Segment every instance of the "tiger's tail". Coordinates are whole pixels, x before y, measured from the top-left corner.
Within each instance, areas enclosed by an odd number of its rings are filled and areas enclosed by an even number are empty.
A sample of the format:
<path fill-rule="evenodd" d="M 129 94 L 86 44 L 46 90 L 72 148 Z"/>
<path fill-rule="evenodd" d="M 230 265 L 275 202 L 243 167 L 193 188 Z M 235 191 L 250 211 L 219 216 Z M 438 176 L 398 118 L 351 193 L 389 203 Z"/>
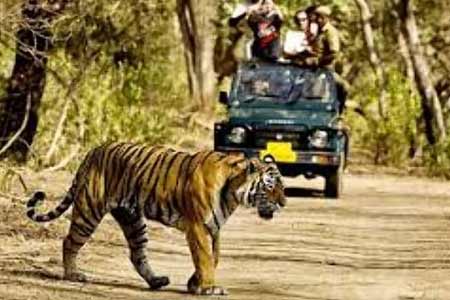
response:
<path fill-rule="evenodd" d="M 27 203 L 27 216 L 32 220 L 36 222 L 48 222 L 53 220 L 59 217 L 73 204 L 74 198 L 70 190 L 68 193 L 67 193 L 63 201 L 55 208 L 49 212 L 41 214 L 36 211 L 36 207 L 44 201 L 46 197 L 45 193 L 41 191 L 37 191 Z"/>
<path fill-rule="evenodd" d="M 86 177 L 87 172 L 92 164 L 92 161 L 95 157 L 95 151 L 98 149 L 93 149 L 88 153 L 83 161 L 80 166 L 70 188 L 64 197 L 63 201 L 59 203 L 57 207 L 50 211 L 46 213 L 40 213 L 36 212 L 36 207 L 44 201 L 46 197 L 45 193 L 41 191 L 37 191 L 27 203 L 27 216 L 32 220 L 36 222 L 49 222 L 61 216 L 73 203 L 76 198 L 78 187 L 86 183 Z"/>

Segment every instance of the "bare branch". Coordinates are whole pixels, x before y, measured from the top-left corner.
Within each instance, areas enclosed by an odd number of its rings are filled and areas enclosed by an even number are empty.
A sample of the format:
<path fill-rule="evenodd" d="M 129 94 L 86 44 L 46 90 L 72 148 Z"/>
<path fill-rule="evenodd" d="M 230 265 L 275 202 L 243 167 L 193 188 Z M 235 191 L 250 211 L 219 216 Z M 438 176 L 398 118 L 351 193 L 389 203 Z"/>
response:
<path fill-rule="evenodd" d="M 29 93 L 27 97 L 27 101 L 25 115 L 21 125 L 19 129 L 18 130 L 0 150 L 0 156 L 5 153 L 12 144 L 17 140 L 24 130 L 26 126 L 27 125 L 31 107 L 31 93 Z"/>

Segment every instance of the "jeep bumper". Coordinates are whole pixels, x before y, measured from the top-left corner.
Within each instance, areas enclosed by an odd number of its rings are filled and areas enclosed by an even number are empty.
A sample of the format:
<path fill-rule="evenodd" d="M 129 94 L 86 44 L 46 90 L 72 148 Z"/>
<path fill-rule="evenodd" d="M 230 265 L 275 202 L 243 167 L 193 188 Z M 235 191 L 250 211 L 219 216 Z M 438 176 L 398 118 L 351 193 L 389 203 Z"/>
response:
<path fill-rule="evenodd" d="M 341 163 L 342 157 L 339 153 L 333 152 L 309 151 L 293 151 L 295 154 L 295 160 L 287 162 L 285 161 L 278 161 L 269 154 L 266 154 L 264 150 L 260 149 L 216 146 L 216 151 L 231 153 L 243 153 L 248 157 L 257 157 L 263 160 L 273 160 L 277 165 L 284 176 L 296 176 L 302 174 L 309 174 L 325 176 L 330 172 L 336 169 Z"/>

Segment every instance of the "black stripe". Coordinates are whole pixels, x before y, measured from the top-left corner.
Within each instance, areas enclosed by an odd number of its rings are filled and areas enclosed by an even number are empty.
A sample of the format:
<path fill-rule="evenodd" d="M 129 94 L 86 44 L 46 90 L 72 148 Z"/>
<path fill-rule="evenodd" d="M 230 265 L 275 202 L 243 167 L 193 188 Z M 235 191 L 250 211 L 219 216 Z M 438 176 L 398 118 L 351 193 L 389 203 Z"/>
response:
<path fill-rule="evenodd" d="M 84 214 L 81 209 L 76 205 L 75 204 L 75 208 L 78 214 L 86 225 L 87 225 L 88 229 L 93 231 L 95 229 L 96 225 L 93 224 Z"/>
<path fill-rule="evenodd" d="M 155 200 L 155 197 L 152 198 L 152 195 L 155 196 L 156 192 L 157 185 L 161 177 L 160 174 L 154 174 L 152 177 L 153 171 L 153 169 L 150 174 L 150 178 L 156 177 L 152 184 L 150 190 L 149 195 L 146 201 L 150 201 L 151 199 Z M 169 153 L 166 151 L 164 151 L 162 156 L 162 160 L 160 160 L 160 163 L 157 169 L 158 170 L 164 165 L 165 161 L 167 158 Z"/>
<path fill-rule="evenodd" d="M 174 166 L 171 168 L 171 172 L 170 173 L 167 177 L 165 181 L 165 185 L 164 187 L 168 194 L 167 197 L 172 200 L 170 201 L 176 203 L 175 205 L 177 206 L 176 195 L 177 187 L 179 179 L 181 167 L 186 157 L 190 155 L 189 154 L 182 152 L 178 152 L 177 156 L 174 162 Z M 174 182 L 170 181 L 169 178 L 171 175 L 174 179 Z"/>
<path fill-rule="evenodd" d="M 96 165 L 100 167 L 98 168 L 101 168 L 103 161 L 105 153 L 104 149 L 103 151 L 103 148 L 101 152 L 100 149 L 96 149 L 95 153 L 95 157 Z"/>
<path fill-rule="evenodd" d="M 139 158 L 146 149 L 145 147 L 139 147 L 137 151 L 133 151 L 131 155 L 130 153 L 129 159 L 124 158 L 122 158 L 126 160 L 124 168 L 123 173 L 121 176 L 122 178 L 125 177 L 125 182 L 123 182 L 121 190 L 120 189 L 119 194 L 122 198 L 127 198 L 125 199 L 129 200 L 131 196 L 129 194 L 131 190 L 132 192 L 132 183 L 134 182 L 136 166 L 139 162 Z"/>
<path fill-rule="evenodd" d="M 35 213 L 36 213 L 34 209 L 34 207 L 32 210 L 28 210 L 27 212 L 27 216 L 31 219 L 34 220 L 35 218 Z"/>
<path fill-rule="evenodd" d="M 106 192 L 107 194 L 109 190 L 108 184 L 108 180 L 110 180 L 110 174 L 109 170 L 111 161 L 113 159 L 114 155 L 115 152 L 118 151 L 123 144 L 118 144 L 116 145 L 110 149 L 109 148 L 109 147 L 104 149 L 105 153 L 105 159 L 103 163 L 103 169 L 101 165 L 100 168 L 104 170 L 103 179 L 104 183 L 103 185 Z M 112 173 L 113 177 L 115 173 Z"/>
<path fill-rule="evenodd" d="M 31 208 L 36 206 L 37 204 L 38 203 L 42 201 L 34 195 L 33 196 L 30 200 L 29 200 L 27 204 L 27 208 Z"/>
<path fill-rule="evenodd" d="M 219 152 L 215 152 L 218 154 L 218 158 L 215 162 L 215 163 L 219 163 L 220 162 L 228 157 L 226 154 Z"/>
<path fill-rule="evenodd" d="M 34 217 L 34 220 L 37 222 L 45 222 L 46 220 L 46 215 L 38 215 Z"/>
<path fill-rule="evenodd" d="M 73 222 L 71 226 L 72 228 L 70 229 L 76 231 L 76 233 L 82 237 L 89 237 L 92 233 L 92 231 L 89 231 L 81 225 L 77 223 Z"/>
<path fill-rule="evenodd" d="M 234 161 L 233 163 L 229 164 L 233 167 L 247 160 L 245 159 L 247 158 L 241 158 L 240 160 Z"/>
<path fill-rule="evenodd" d="M 95 206 L 94 201 L 93 203 L 93 198 L 89 195 L 89 191 L 88 186 L 87 184 L 84 185 L 84 189 L 86 200 L 86 201 L 91 212 L 92 217 L 98 222 L 100 222 L 101 218 L 94 206 Z M 95 186 L 95 183 L 94 184 Z"/>
<path fill-rule="evenodd" d="M 197 162 L 197 163 L 193 168 L 191 172 L 191 163 L 203 153 L 204 152 L 198 152 L 193 155 L 193 160 L 190 161 L 189 166 L 187 172 L 188 170 L 188 176 L 192 175 L 198 166 L 199 164 L 199 162 Z"/>
<path fill-rule="evenodd" d="M 128 150 L 131 146 L 130 144 L 122 144 L 121 147 L 115 148 L 113 152 L 112 150 L 109 155 L 109 161 L 108 166 L 112 166 L 106 170 L 112 171 L 113 176 L 117 174 L 117 170 L 119 167 L 119 170 L 123 167 L 121 163 L 122 161 L 121 162 L 122 153 Z"/>
<path fill-rule="evenodd" d="M 165 174 L 163 177 L 164 178 L 162 184 L 161 184 L 163 188 L 167 189 L 166 187 L 167 183 L 167 179 L 168 175 L 172 168 L 172 166 L 175 161 L 178 156 L 179 158 L 180 153 L 175 153 L 168 163 Z"/>
<path fill-rule="evenodd" d="M 72 185 L 71 187 L 68 192 L 67 192 L 63 201 L 62 200 L 62 204 L 67 205 L 72 203 L 74 198 L 73 193 L 71 190 L 73 187 Z"/>
<path fill-rule="evenodd" d="M 67 210 L 68 206 L 73 202 L 71 201 L 73 200 L 69 199 L 70 201 L 67 200 L 68 196 L 66 196 L 64 200 L 55 208 L 55 211 L 59 213 L 60 214 Z"/>
<path fill-rule="evenodd" d="M 211 211 L 213 216 L 214 223 L 215 223 L 217 228 L 220 229 L 221 225 L 219 222 L 215 212 L 213 208 Z"/>
<path fill-rule="evenodd" d="M 144 158 L 141 157 L 143 152 L 149 149 L 143 146 L 142 145 L 137 153 L 133 153 L 132 157 L 129 158 L 136 157 L 136 161 L 132 162 L 130 160 L 130 164 L 127 167 L 128 175 L 126 179 L 127 179 L 127 181 L 126 185 L 123 185 L 124 191 L 121 191 L 122 194 L 127 192 L 127 194 L 131 191 L 133 187 L 133 183 L 135 183 L 136 173 L 140 170 L 141 166 L 145 163 L 149 156 L 147 156 Z M 153 150 L 149 152 L 153 154 Z M 126 195 L 127 200 L 128 199 L 128 195 Z M 138 159 L 141 158 L 141 161 Z"/>
<path fill-rule="evenodd" d="M 128 161 L 124 159 L 124 155 L 128 154 L 130 150 L 131 151 L 136 151 L 136 148 L 132 147 L 134 146 L 130 144 L 124 149 L 120 149 L 123 151 L 121 151 L 113 156 L 114 155 L 110 155 L 114 158 L 110 161 L 112 165 L 110 175 L 111 175 L 109 179 L 110 184 L 108 188 L 108 189 L 117 191 L 117 187 L 118 183 L 121 179 L 124 172 L 126 168 Z M 120 197 L 120 193 L 118 193 L 119 195 L 118 196 Z"/>
<path fill-rule="evenodd" d="M 156 213 L 155 219 L 159 221 L 160 221 L 162 220 L 161 216 L 162 218 L 163 211 L 161 206 L 162 204 L 157 202 Z M 157 200 L 152 200 L 155 201 Z"/>
<path fill-rule="evenodd" d="M 126 161 L 127 162 L 131 159 L 136 152 L 137 151 L 141 151 L 145 148 L 143 146 L 139 147 L 136 145 L 129 145 L 131 146 L 127 149 L 122 153 L 121 152 L 120 158 Z"/>
<path fill-rule="evenodd" d="M 186 194 L 186 191 L 189 186 L 189 178 L 190 180 L 193 173 L 193 171 L 197 168 L 197 164 L 191 173 L 191 170 L 190 172 L 192 162 L 195 161 L 195 157 L 196 158 L 203 152 L 198 152 L 193 155 L 191 160 L 190 160 L 186 171 L 186 175 L 184 187 L 182 195 Z"/>
<path fill-rule="evenodd" d="M 129 234 L 127 238 L 130 239 L 134 239 L 141 235 L 145 234 L 146 232 L 146 224 L 144 224 L 142 225 Z"/>
<path fill-rule="evenodd" d="M 149 240 L 145 237 L 144 239 L 136 241 L 132 241 L 133 245 L 132 246 L 130 242 L 130 249 L 133 250 L 137 250 L 143 247 L 143 245 L 145 245 L 148 241 Z"/>
<path fill-rule="evenodd" d="M 186 173 L 186 162 L 190 163 L 190 161 L 194 157 L 188 154 L 184 157 L 182 163 L 181 161 L 180 167 L 178 171 L 177 180 L 175 188 L 175 194 L 174 201 L 176 205 L 175 206 L 176 209 L 179 210 L 178 201 L 180 201 L 183 199 L 178 199 L 178 188 L 181 181 L 182 183 L 182 177 L 187 178 Z"/>
<path fill-rule="evenodd" d="M 158 188 L 158 187 L 162 186 L 164 189 L 165 185 L 165 181 L 160 182 L 166 178 L 168 173 L 169 172 L 173 162 L 177 155 L 176 153 L 171 157 L 167 163 L 166 164 L 166 160 L 169 156 L 173 150 L 172 151 L 168 151 L 166 155 L 161 163 L 161 165 L 159 168 L 161 171 L 158 175 L 150 191 L 148 200 L 149 199 L 153 199 L 151 200 L 156 201 L 156 196 Z M 164 167 L 166 168 L 166 172 L 163 176 L 161 173 Z M 152 196 L 153 193 L 153 198 Z"/>
<path fill-rule="evenodd" d="M 164 156 L 166 152 L 164 151 L 160 151 L 162 152 L 157 153 L 157 156 L 155 160 L 150 165 L 146 166 L 145 167 L 141 173 L 139 175 L 136 181 L 138 183 L 146 174 L 148 170 L 149 172 L 148 171 L 149 178 L 145 181 L 148 181 L 144 184 L 148 184 L 151 179 L 153 178 L 152 175 L 156 167 L 159 163 L 160 162 L 162 157 Z"/>
<path fill-rule="evenodd" d="M 227 197 L 228 193 L 227 193 L 229 188 L 230 182 L 227 180 L 222 188 L 221 192 L 220 193 L 220 207 L 222 211 L 225 218 L 228 218 L 230 215 L 230 213 L 228 205 L 229 204 L 228 201 L 229 200 Z M 232 194 L 233 194 L 233 192 L 229 193 Z"/>
<path fill-rule="evenodd" d="M 82 243 L 75 241 L 72 235 L 69 235 L 68 238 L 71 244 L 81 247 L 85 244 L 83 243 Z"/>
<path fill-rule="evenodd" d="M 57 218 L 58 217 L 56 213 L 54 212 L 56 211 L 50 211 L 50 212 L 46 214 L 48 215 L 46 215 L 49 221 Z"/>
<path fill-rule="evenodd" d="M 66 211 L 68 207 L 66 206 L 59 205 L 59 206 L 55 208 L 55 212 L 59 215 L 60 215 Z"/>
<path fill-rule="evenodd" d="M 174 212 L 173 205 L 172 207 L 173 200 L 169 198 L 168 200 L 167 198 L 167 208 L 168 214 L 167 219 L 167 223 L 170 223 L 170 221 Z"/>
<path fill-rule="evenodd" d="M 214 154 L 214 151 L 209 151 L 205 156 L 199 163 L 197 166 L 197 167 L 203 165 L 209 157 L 213 154 Z"/>
<path fill-rule="evenodd" d="M 137 153 L 133 153 L 132 157 L 130 157 L 130 159 L 134 157 L 137 159 L 135 161 L 130 163 L 129 165 L 129 169 L 131 173 L 130 175 L 133 176 L 133 174 L 136 169 L 137 165 L 141 163 L 140 159 L 142 159 L 142 156 L 143 152 L 147 150 L 149 148 L 144 147 L 140 147 L 138 152 Z"/>

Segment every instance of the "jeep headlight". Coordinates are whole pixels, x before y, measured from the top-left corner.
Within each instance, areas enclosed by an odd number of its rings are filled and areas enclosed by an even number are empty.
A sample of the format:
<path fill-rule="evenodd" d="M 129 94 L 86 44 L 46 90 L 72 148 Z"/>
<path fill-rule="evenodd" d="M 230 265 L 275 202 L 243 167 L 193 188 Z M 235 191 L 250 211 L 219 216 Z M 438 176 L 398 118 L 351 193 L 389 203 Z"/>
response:
<path fill-rule="evenodd" d="M 244 143 L 246 136 L 246 132 L 245 128 L 241 127 L 236 127 L 232 129 L 230 133 L 227 137 L 229 141 L 235 144 L 240 144 Z"/>
<path fill-rule="evenodd" d="M 327 146 L 328 142 L 328 133 L 325 131 L 321 130 L 317 130 L 310 136 L 309 140 L 311 145 L 316 148 L 324 148 Z"/>

